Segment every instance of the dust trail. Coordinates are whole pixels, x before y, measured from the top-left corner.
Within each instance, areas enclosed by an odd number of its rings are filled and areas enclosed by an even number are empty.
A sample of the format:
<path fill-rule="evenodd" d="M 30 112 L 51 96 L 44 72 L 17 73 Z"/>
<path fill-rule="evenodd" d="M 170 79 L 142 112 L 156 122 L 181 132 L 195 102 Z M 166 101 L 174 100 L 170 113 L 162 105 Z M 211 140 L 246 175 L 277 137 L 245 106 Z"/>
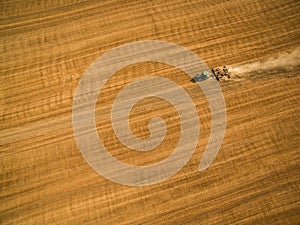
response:
<path fill-rule="evenodd" d="M 236 66 L 231 66 L 230 69 L 232 73 L 240 74 L 242 73 L 246 73 L 254 71 L 271 69 L 273 68 L 280 67 L 293 66 L 300 65 L 300 47 L 297 47 L 293 52 L 281 54 L 274 58 L 274 57 L 269 59 L 265 61 L 261 61 L 242 65 Z"/>

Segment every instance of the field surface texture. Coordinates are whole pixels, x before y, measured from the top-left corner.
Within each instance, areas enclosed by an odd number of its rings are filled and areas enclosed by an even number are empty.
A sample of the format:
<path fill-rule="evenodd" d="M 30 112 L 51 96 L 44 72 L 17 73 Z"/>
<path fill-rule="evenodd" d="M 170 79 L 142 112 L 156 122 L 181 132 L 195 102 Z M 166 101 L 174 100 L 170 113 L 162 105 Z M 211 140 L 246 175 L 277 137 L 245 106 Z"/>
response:
<path fill-rule="evenodd" d="M 299 171 L 300 127 L 300 0 L 239 0 L 159 1 L 35 0 L 0 0 L 0 7 L 0 173 L 0 224 L 179 224 L 300 224 L 300 175 Z M 169 102 L 157 97 L 148 97 L 137 102 L 130 111 L 129 127 L 137 139 L 146 139 L 150 136 L 149 121 L 154 117 L 161 117 L 165 122 L 167 131 L 162 143 L 150 151 L 135 151 L 121 143 L 115 134 L 111 119 L 112 106 L 119 92 L 127 85 L 141 78 L 160 77 L 169 79 L 182 88 L 190 97 L 195 106 L 199 119 L 200 133 L 194 153 L 184 167 L 168 179 L 155 184 L 143 186 L 126 186 L 107 179 L 91 168 L 81 153 L 76 141 L 72 125 L 72 112 L 73 100 L 80 80 L 92 63 L 102 55 L 119 46 L 129 43 L 143 40 L 155 40 L 171 42 L 184 47 L 195 53 L 211 68 L 228 65 L 232 73 L 230 79 L 221 79 L 219 83 L 222 90 L 226 107 L 226 131 L 220 151 L 210 166 L 205 171 L 199 171 L 199 164 L 209 140 L 211 129 L 211 114 L 207 98 L 197 84 L 190 82 L 191 77 L 180 69 L 163 63 L 148 61 L 132 64 L 117 71 L 104 85 L 96 101 L 95 116 L 96 132 L 107 150 L 116 160 L 139 167 L 150 166 L 168 158 L 173 152 L 180 140 L 181 130 L 181 120 L 174 106 Z M 161 91 L 167 93 L 173 91 L 163 87 Z"/>

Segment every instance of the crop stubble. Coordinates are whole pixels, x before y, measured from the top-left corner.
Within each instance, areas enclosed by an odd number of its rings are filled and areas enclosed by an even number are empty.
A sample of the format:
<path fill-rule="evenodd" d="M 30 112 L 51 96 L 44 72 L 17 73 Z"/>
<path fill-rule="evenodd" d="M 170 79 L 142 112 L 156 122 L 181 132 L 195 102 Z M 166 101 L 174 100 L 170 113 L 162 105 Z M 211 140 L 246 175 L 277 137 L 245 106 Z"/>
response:
<path fill-rule="evenodd" d="M 193 51 L 212 67 L 222 65 L 240 64 L 262 60 L 299 47 L 299 1 L 276 1 L 221 0 L 205 1 L 163 1 L 159 2 L 143 1 L 42 1 L 27 1 L 1 2 L 1 70 L 0 97 L 1 188 L 0 219 L 2 224 L 124 224 L 128 223 L 143 224 L 230 224 L 234 223 L 299 224 L 299 129 L 300 125 L 299 112 L 299 67 L 287 68 L 276 68 L 269 71 L 259 71 L 241 75 L 220 83 L 223 90 L 227 108 L 227 131 L 221 150 L 211 166 L 205 172 L 198 172 L 198 164 L 208 141 L 210 124 L 210 116 L 207 102 L 203 94 L 182 71 L 163 64 L 147 62 L 133 65 L 122 69 L 108 81 L 98 99 L 96 113 L 97 129 L 100 137 L 112 155 L 125 162 L 137 165 L 149 165 L 167 157 L 177 144 L 180 133 L 179 119 L 173 107 L 167 103 L 151 97 L 140 102 L 134 107 L 130 116 L 130 125 L 136 137 L 143 138 L 148 137 L 147 121 L 154 116 L 160 116 L 166 120 L 168 131 L 165 141 L 155 150 L 145 153 L 137 153 L 121 145 L 114 136 L 110 121 L 110 108 L 116 94 L 127 84 L 138 78 L 148 76 L 163 76 L 176 82 L 188 92 L 197 108 L 201 125 L 201 136 L 194 155 L 185 167 L 168 181 L 147 187 L 128 187 L 113 183 L 96 174 L 83 159 L 76 145 L 71 124 L 71 110 L 73 97 L 80 78 L 91 63 L 102 54 L 119 45 L 134 41 L 154 39 L 175 42 Z"/>

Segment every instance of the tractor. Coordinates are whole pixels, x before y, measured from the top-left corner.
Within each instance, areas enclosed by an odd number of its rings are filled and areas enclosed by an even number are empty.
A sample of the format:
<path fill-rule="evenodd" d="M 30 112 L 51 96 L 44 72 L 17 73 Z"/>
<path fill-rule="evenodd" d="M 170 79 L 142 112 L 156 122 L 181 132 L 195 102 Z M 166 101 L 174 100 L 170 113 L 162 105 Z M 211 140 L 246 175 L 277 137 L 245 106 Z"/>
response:
<path fill-rule="evenodd" d="M 201 74 L 197 74 L 191 79 L 191 83 L 192 81 L 193 83 L 203 81 L 207 79 L 213 75 L 210 74 L 206 71 L 202 72 Z"/>
<path fill-rule="evenodd" d="M 203 73 L 197 74 L 191 79 L 191 82 L 200 82 L 205 80 L 209 78 L 210 77 L 215 77 L 219 82 L 220 80 L 220 79 L 225 77 L 230 78 L 230 74 L 227 67 L 225 66 L 224 65 L 222 71 L 219 67 L 215 68 L 212 68 L 210 72 L 206 71 L 201 72 Z"/>

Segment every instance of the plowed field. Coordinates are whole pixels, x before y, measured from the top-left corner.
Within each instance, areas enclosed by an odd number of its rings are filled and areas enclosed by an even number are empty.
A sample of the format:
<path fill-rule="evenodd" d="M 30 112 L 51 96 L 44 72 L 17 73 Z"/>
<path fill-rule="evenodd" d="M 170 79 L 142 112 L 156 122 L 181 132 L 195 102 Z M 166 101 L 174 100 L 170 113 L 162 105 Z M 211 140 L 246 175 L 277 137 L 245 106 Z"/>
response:
<path fill-rule="evenodd" d="M 190 82 L 190 77 L 182 71 L 171 66 L 154 62 L 142 62 L 119 70 L 105 85 L 97 101 L 96 114 L 96 125 L 99 136 L 108 150 L 116 159 L 133 165 L 144 166 L 159 162 L 169 156 L 177 145 L 180 135 L 180 120 L 174 107 L 167 102 L 156 98 L 147 98 L 137 103 L 130 113 L 130 127 L 137 138 L 146 138 L 150 135 L 148 121 L 155 116 L 161 116 L 165 121 L 168 129 L 163 143 L 151 151 L 145 152 L 134 151 L 121 144 L 113 133 L 110 117 L 110 110 L 116 95 L 128 84 L 141 77 L 160 76 L 174 81 L 189 94 L 198 110 L 201 134 L 193 156 L 181 170 L 169 179 L 160 183 L 142 187 L 131 187 L 115 183 L 97 174 L 83 158 L 77 146 L 72 127 L 72 105 L 76 89 L 83 74 L 99 56 L 120 45 L 140 40 L 160 40 L 176 43 L 194 52 L 211 67 L 227 65 L 238 69 L 250 63 L 258 65 L 291 53 L 300 46 L 300 2 L 295 0 L 259 0 L 137 1 L 57 0 L 15 1 L 1 0 L 0 5 L 1 16 L 0 23 L 0 155 L 0 224 L 208 224 L 300 224 L 300 183 L 299 179 L 300 121 L 300 63 L 273 65 L 255 68 L 250 71 L 239 73 L 232 72 L 231 80 L 222 79 L 219 84 L 222 88 L 227 110 L 225 139 L 217 156 L 208 169 L 199 173 L 198 166 L 209 139 L 211 118 L 207 100 L 197 85 Z"/>

